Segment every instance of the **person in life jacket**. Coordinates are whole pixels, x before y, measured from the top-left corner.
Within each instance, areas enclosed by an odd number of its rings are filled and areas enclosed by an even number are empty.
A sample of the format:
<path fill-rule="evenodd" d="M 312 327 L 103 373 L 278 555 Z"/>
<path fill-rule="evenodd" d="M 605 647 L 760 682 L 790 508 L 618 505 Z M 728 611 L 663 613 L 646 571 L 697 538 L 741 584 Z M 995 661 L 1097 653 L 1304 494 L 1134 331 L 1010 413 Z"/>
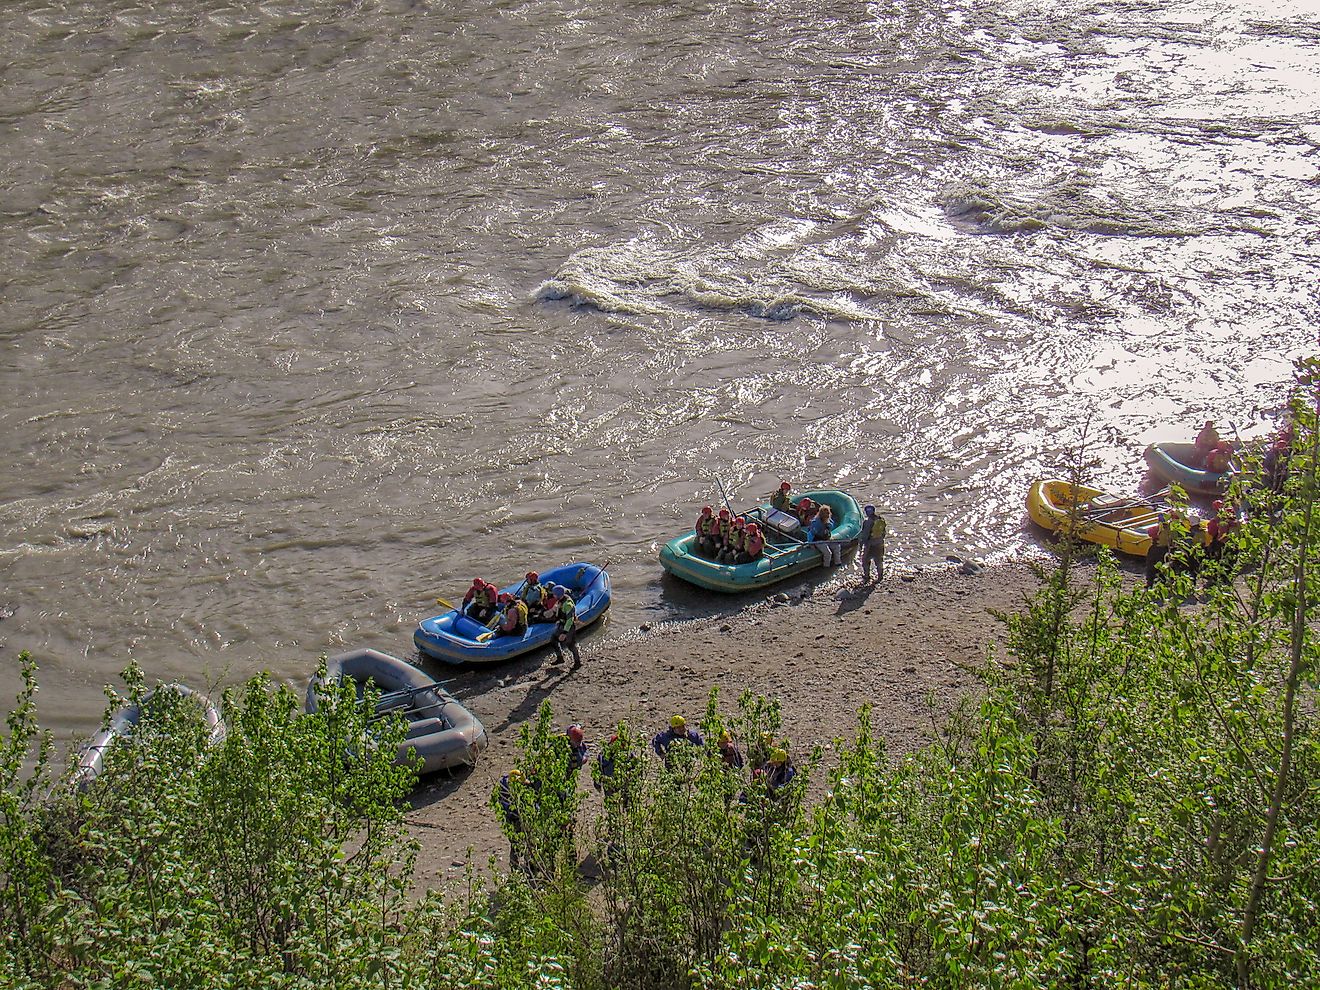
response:
<path fill-rule="evenodd" d="M 685 717 L 677 714 L 671 717 L 668 728 L 659 733 L 652 739 L 651 746 L 653 751 L 662 758 L 666 758 L 673 747 L 677 744 L 681 745 L 704 746 L 704 741 L 696 730 L 687 728 Z"/>
<path fill-rule="evenodd" d="M 570 774 L 574 774 L 589 761 L 589 750 L 584 738 L 584 729 L 579 723 L 572 723 L 565 730 L 565 735 L 569 742 L 569 768 Z"/>
<path fill-rule="evenodd" d="M 1222 473 L 1228 471 L 1231 465 L 1231 460 L 1233 449 L 1229 443 L 1222 441 L 1205 454 L 1205 470 L 1214 473 Z"/>
<path fill-rule="evenodd" d="M 1197 463 L 1193 466 L 1207 467 L 1207 458 L 1209 454 L 1220 442 L 1220 437 L 1214 426 L 1213 421 L 1207 420 L 1195 438 L 1194 447 Z"/>
<path fill-rule="evenodd" d="M 714 538 L 716 557 L 722 552 L 727 544 L 732 525 L 732 518 L 729 509 L 726 508 L 719 510 Z"/>
<path fill-rule="evenodd" d="M 527 605 L 519 598 L 515 598 L 510 592 L 499 593 L 498 602 L 501 611 L 487 623 L 491 628 L 495 628 L 497 637 L 510 636 L 521 636 L 527 632 L 529 618 Z"/>
<path fill-rule="evenodd" d="M 576 604 L 564 585 L 556 585 L 552 591 L 557 602 L 555 615 L 556 627 L 552 642 L 556 651 L 556 663 L 562 663 L 564 659 L 564 649 L 571 650 L 575 667 L 581 666 L 581 656 L 576 642 L 577 630 L 577 617 Z"/>
<path fill-rule="evenodd" d="M 760 769 L 759 774 L 760 779 L 772 795 L 781 791 L 790 784 L 795 777 L 797 772 L 786 750 L 782 748 L 776 748 L 771 754 L 767 763 Z"/>
<path fill-rule="evenodd" d="M 461 615 L 471 615 L 472 609 L 480 604 L 477 597 L 479 592 L 484 589 L 485 581 L 479 577 L 475 577 L 464 597 L 459 610 Z"/>
<path fill-rule="evenodd" d="M 510 867 L 516 869 L 529 862 L 528 837 L 522 821 L 520 809 L 535 801 L 536 781 L 527 778 L 521 770 L 515 767 L 500 779 L 496 788 L 493 801 L 501 829 L 510 842 Z"/>
<path fill-rule="evenodd" d="M 787 481 L 783 481 L 775 492 L 771 494 L 770 501 L 771 508 L 782 512 L 793 513 L 793 508 L 790 495 L 791 491 L 791 484 Z"/>
<path fill-rule="evenodd" d="M 1235 508 L 1226 505 L 1223 500 L 1217 500 L 1212 504 L 1216 514 L 1206 522 L 1207 544 L 1205 554 L 1208 564 L 1207 585 L 1226 580 L 1231 576 L 1232 551 L 1231 542 L 1232 536 L 1241 527 L 1241 520 Z"/>
<path fill-rule="evenodd" d="M 800 524 L 804 529 L 808 527 L 817 514 L 818 506 L 814 501 L 804 495 L 797 504 L 797 516 Z"/>
<path fill-rule="evenodd" d="M 726 730 L 722 730 L 718 738 L 718 746 L 720 757 L 725 766 L 739 771 L 744 767 L 745 763 L 742 753 L 736 745 L 730 732 Z"/>
<path fill-rule="evenodd" d="M 1174 543 L 1175 532 L 1173 519 L 1168 514 L 1161 512 L 1158 515 L 1158 522 L 1147 529 L 1147 534 L 1151 540 L 1151 545 L 1145 557 L 1145 572 L 1146 588 L 1152 588 L 1159 575 L 1158 567 L 1168 555 Z"/>
<path fill-rule="evenodd" d="M 731 526 L 722 551 L 719 558 L 720 562 L 728 564 L 733 564 L 744 551 L 746 522 L 740 517 L 732 520 Z"/>
<path fill-rule="evenodd" d="M 494 585 L 479 578 L 474 583 L 474 587 L 470 590 L 471 598 L 471 603 L 467 608 L 467 615 L 475 621 L 486 625 L 496 613 L 498 592 Z"/>
<path fill-rule="evenodd" d="M 876 506 L 869 504 L 864 507 L 864 516 L 859 537 L 860 551 L 860 561 L 863 572 L 864 584 L 871 584 L 871 567 L 873 562 L 877 565 L 878 571 L 877 581 L 882 581 L 884 576 L 884 544 L 887 527 L 885 520 L 876 514 Z"/>
<path fill-rule="evenodd" d="M 694 527 L 694 532 L 696 537 L 695 546 L 697 552 L 709 558 L 714 558 L 716 554 L 715 540 L 717 528 L 717 521 L 711 506 L 707 505 L 703 507 Z"/>
<path fill-rule="evenodd" d="M 527 606 L 529 622 L 544 621 L 544 613 L 545 589 L 540 583 L 539 574 L 534 571 L 526 573 L 524 582 L 518 596 Z"/>
<path fill-rule="evenodd" d="M 765 540 L 759 525 L 753 522 L 749 522 L 746 527 L 743 550 L 734 563 L 746 563 L 754 561 L 762 556 L 765 546 Z"/>

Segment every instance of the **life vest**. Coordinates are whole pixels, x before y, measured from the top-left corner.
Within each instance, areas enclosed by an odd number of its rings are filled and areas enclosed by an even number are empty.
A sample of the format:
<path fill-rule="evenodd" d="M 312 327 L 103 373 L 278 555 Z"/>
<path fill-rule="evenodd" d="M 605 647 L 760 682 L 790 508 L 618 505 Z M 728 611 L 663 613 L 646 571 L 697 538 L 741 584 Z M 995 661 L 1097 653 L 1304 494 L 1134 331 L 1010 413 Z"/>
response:
<path fill-rule="evenodd" d="M 730 519 L 721 516 L 718 521 L 717 532 L 719 539 L 723 542 L 727 542 L 732 528 L 732 523 Z"/>
<path fill-rule="evenodd" d="M 577 619 L 576 606 L 571 596 L 566 596 L 559 603 L 557 609 L 557 617 L 561 632 L 569 632 L 575 629 Z"/>
<path fill-rule="evenodd" d="M 545 595 L 545 591 L 542 585 L 538 583 L 526 585 L 520 596 L 521 601 L 526 602 L 528 606 L 539 606 L 543 602 Z"/>
<path fill-rule="evenodd" d="M 781 511 L 790 511 L 792 507 L 790 495 L 782 490 L 777 490 L 771 495 L 770 502 L 771 508 Z"/>
<path fill-rule="evenodd" d="M 734 551 L 740 551 L 744 548 L 745 542 L 745 529 L 740 527 L 731 527 L 725 546 Z"/>
<path fill-rule="evenodd" d="M 764 538 L 758 534 L 750 534 L 746 536 L 744 543 L 744 550 L 749 557 L 756 558 L 762 554 L 765 544 Z"/>
<path fill-rule="evenodd" d="M 698 536 L 704 537 L 709 536 L 714 532 L 715 526 L 715 518 L 713 515 L 703 514 L 698 516 L 698 519 L 694 529 Z"/>
<path fill-rule="evenodd" d="M 797 512 L 800 525 L 804 527 L 809 525 L 814 517 L 817 510 L 816 507 L 799 503 L 797 507 Z"/>
<path fill-rule="evenodd" d="M 482 588 L 478 589 L 474 597 L 475 604 L 480 607 L 490 607 L 496 604 L 495 595 L 487 587 L 483 586 Z"/>
<path fill-rule="evenodd" d="M 506 609 L 500 628 L 505 632 L 525 632 L 528 626 L 529 611 L 526 604 L 520 599 L 515 599 Z"/>

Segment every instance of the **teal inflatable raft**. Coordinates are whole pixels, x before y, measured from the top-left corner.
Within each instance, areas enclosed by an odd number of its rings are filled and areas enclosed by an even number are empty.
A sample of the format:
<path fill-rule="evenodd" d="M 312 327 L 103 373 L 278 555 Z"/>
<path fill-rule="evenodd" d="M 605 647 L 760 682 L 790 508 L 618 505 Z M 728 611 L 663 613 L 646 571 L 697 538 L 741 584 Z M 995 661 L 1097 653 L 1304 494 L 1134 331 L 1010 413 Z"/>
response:
<path fill-rule="evenodd" d="M 767 503 L 737 514 L 743 518 L 760 523 L 766 539 L 766 548 L 761 557 L 745 564 L 722 564 L 698 554 L 695 549 L 696 533 L 691 532 L 670 541 L 660 551 L 660 561 L 665 570 L 690 583 L 709 590 L 734 593 L 757 590 L 804 573 L 822 565 L 824 559 L 818 546 L 804 542 L 796 518 L 773 511 Z M 844 543 L 844 553 L 855 550 L 862 523 L 862 512 L 857 502 L 849 493 L 839 490 L 806 491 L 791 499 L 795 505 L 802 496 L 831 507 L 834 524 L 831 540 Z"/>
<path fill-rule="evenodd" d="M 1147 446 L 1143 457 L 1153 473 L 1166 482 L 1179 484 L 1188 492 L 1211 495 L 1223 492 L 1231 483 L 1236 473 L 1236 468 L 1232 466 L 1225 472 L 1211 472 L 1195 466 L 1197 456 L 1194 443 L 1157 443 Z"/>

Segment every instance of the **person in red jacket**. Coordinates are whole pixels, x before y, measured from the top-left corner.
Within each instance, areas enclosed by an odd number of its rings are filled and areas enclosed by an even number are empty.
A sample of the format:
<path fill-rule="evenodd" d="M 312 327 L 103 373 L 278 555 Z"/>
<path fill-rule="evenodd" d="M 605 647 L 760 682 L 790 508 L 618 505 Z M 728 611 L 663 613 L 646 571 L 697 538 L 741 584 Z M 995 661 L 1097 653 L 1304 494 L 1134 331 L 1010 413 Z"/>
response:
<path fill-rule="evenodd" d="M 765 544 L 763 533 L 757 523 L 751 522 L 746 525 L 743 550 L 736 560 L 735 563 L 748 563 L 760 558 L 764 552 Z"/>
<path fill-rule="evenodd" d="M 1205 523 L 1208 539 L 1205 554 L 1207 562 L 1207 584 L 1218 583 L 1230 579 L 1232 571 L 1232 552 L 1231 539 L 1234 533 L 1241 525 L 1241 521 L 1234 507 L 1226 506 L 1223 500 L 1217 500 L 1212 504 L 1216 514 Z"/>
<path fill-rule="evenodd" d="M 1233 449 L 1231 445 L 1224 441 L 1220 441 L 1216 446 L 1205 454 L 1205 469 L 1210 472 L 1221 473 L 1228 471 L 1231 465 L 1231 460 Z"/>

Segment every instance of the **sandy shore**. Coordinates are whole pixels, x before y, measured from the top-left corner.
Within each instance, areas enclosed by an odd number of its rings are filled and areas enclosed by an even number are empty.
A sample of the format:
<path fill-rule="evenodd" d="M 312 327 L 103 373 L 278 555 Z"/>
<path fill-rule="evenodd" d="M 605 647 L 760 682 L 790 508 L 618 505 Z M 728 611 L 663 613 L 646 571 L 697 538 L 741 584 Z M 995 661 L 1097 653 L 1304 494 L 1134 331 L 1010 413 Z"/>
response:
<path fill-rule="evenodd" d="M 652 733 L 661 730 L 673 712 L 699 718 L 714 684 L 730 709 L 744 688 L 781 700 L 786 734 L 798 754 L 853 733 L 858 708 L 873 705 L 875 727 L 893 754 L 909 751 L 928 737 L 932 724 L 927 698 L 945 708 L 973 684 L 963 668 L 983 658 L 988 645 L 1001 640 L 1003 628 L 989 611 L 1016 609 L 1039 585 L 1026 564 L 1004 564 L 964 573 L 957 565 L 889 575 L 881 585 L 859 589 L 855 571 L 847 570 L 842 582 L 785 589 L 786 603 L 766 600 L 718 617 L 648 629 L 605 628 L 582 639 L 583 666 L 552 666 L 553 652 L 466 674 L 453 686 L 491 732 L 492 745 L 473 769 L 452 776 L 438 775 L 422 782 L 406 819 L 421 844 L 417 880 L 421 887 L 439 886 L 461 873 L 469 846 L 478 864 L 494 853 L 502 859 L 508 851 L 487 802 L 492 788 L 514 759 L 519 728 L 548 698 L 558 724 L 583 723 L 589 744 L 601 741 L 621 718 Z M 591 791 L 586 769 L 580 786 Z"/>

